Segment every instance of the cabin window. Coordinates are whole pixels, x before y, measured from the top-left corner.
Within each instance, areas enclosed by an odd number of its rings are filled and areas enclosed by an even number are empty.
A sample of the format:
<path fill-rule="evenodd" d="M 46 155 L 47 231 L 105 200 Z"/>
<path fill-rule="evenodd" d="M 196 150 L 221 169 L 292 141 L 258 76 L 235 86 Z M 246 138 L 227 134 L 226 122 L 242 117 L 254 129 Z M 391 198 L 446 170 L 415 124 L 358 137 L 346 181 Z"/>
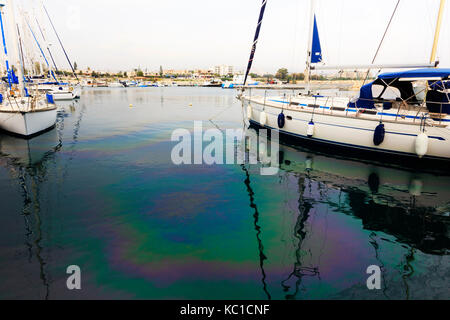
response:
<path fill-rule="evenodd" d="M 381 96 L 380 98 L 386 100 L 397 100 L 399 97 L 401 100 L 401 93 L 399 89 L 394 87 L 388 86 L 385 91 Z"/>
<path fill-rule="evenodd" d="M 372 96 L 376 99 L 392 100 L 396 100 L 401 97 L 401 93 L 399 89 L 395 87 L 389 86 L 385 87 L 384 85 L 374 84 L 372 86 Z"/>
<path fill-rule="evenodd" d="M 380 95 L 383 93 L 384 87 L 385 86 L 375 84 L 373 85 L 372 86 L 372 96 L 377 98 L 381 96 Z"/>

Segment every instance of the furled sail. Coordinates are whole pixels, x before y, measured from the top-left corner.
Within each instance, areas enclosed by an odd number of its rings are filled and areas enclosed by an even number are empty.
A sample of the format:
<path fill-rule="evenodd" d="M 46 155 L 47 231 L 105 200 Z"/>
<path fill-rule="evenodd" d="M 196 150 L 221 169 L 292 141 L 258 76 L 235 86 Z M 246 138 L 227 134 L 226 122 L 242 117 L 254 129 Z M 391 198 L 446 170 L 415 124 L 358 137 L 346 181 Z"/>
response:
<path fill-rule="evenodd" d="M 264 15 L 267 2 L 267 0 L 263 0 L 262 3 L 260 14 L 253 43 L 247 69 L 245 76 L 243 85 L 245 86 L 247 79 L 251 69 L 255 53 L 258 40 Z"/>
<path fill-rule="evenodd" d="M 318 63 L 322 62 L 322 53 L 320 40 L 317 23 L 315 14 L 314 17 L 314 24 L 313 35 L 312 48 L 311 59 L 311 63 Z"/>

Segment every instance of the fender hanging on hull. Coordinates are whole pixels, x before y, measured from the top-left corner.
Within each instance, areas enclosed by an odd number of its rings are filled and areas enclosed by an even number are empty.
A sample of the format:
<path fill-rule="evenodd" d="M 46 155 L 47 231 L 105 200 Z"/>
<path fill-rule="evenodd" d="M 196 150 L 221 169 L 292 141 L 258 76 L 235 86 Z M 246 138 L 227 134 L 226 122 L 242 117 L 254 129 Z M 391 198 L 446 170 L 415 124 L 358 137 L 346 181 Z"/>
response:
<path fill-rule="evenodd" d="M 373 142 L 375 146 L 379 146 L 384 142 L 385 136 L 385 128 L 383 123 L 380 123 L 376 128 L 374 132 Z"/>

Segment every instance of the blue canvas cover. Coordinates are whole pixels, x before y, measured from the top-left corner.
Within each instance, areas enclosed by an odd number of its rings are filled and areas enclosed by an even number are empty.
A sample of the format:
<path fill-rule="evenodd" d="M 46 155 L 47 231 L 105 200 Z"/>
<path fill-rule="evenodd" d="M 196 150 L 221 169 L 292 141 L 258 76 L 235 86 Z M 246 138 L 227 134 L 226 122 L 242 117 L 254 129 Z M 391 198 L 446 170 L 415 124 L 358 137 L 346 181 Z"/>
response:
<path fill-rule="evenodd" d="M 450 94 L 443 91 L 450 88 L 450 81 L 439 81 L 435 82 L 433 81 L 429 81 L 429 90 L 426 97 L 428 110 L 433 113 L 439 113 L 450 114 Z"/>
<path fill-rule="evenodd" d="M 438 82 L 433 81 L 429 81 L 429 85 L 431 90 L 441 90 L 450 89 L 450 81 L 436 81 Z"/>
<path fill-rule="evenodd" d="M 375 108 L 372 93 L 372 88 L 373 82 L 372 82 L 361 87 L 360 92 L 360 96 L 356 104 L 357 108 L 364 108 L 371 109 Z"/>
<path fill-rule="evenodd" d="M 378 76 L 379 79 L 387 79 L 410 78 L 436 78 L 436 77 L 440 78 L 445 79 L 449 78 L 450 74 L 450 69 L 442 69 L 436 68 L 434 69 L 430 68 L 421 69 L 411 70 L 401 72 L 383 73 Z"/>

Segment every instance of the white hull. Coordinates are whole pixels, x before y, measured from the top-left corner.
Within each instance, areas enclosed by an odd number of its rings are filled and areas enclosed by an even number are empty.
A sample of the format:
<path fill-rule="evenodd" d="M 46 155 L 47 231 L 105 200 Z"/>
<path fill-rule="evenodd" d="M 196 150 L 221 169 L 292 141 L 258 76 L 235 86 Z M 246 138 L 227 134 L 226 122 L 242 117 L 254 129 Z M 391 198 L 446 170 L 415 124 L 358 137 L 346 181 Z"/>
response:
<path fill-rule="evenodd" d="M 49 91 L 48 93 L 52 95 L 54 100 L 55 101 L 59 101 L 72 100 L 76 99 L 80 97 L 80 89 L 78 86 L 74 88 L 63 88 L 62 90 L 59 88 Z"/>
<path fill-rule="evenodd" d="M 49 92 L 53 97 L 55 101 L 73 100 L 74 98 L 75 100 L 76 96 L 73 92 L 51 92 L 53 91 Z"/>
<path fill-rule="evenodd" d="M 109 83 L 108 86 L 110 88 L 124 88 L 124 85 L 120 83 Z"/>
<path fill-rule="evenodd" d="M 33 112 L 19 112 L 13 111 L 9 112 L 0 110 L 0 129 L 19 135 L 24 136 L 31 136 L 48 129 L 54 126 L 56 122 L 57 115 L 57 111 L 56 107 L 50 107 L 50 108 Z"/>
<path fill-rule="evenodd" d="M 267 98 L 265 103 L 263 97 L 243 97 L 251 106 L 249 121 L 254 124 L 269 128 L 278 129 L 285 134 L 302 139 L 307 139 L 311 141 L 355 149 L 409 156 L 419 158 L 416 153 L 416 141 L 420 132 L 420 118 L 414 121 L 408 115 L 404 119 L 383 113 L 383 116 L 376 114 L 360 114 L 355 111 L 345 110 L 330 110 L 331 98 L 325 102 L 325 98 L 316 99 L 311 97 L 300 98 L 295 106 L 283 103 L 282 98 L 274 99 Z M 449 119 L 447 121 L 434 124 L 427 124 L 425 133 L 428 137 L 428 146 L 425 157 L 443 160 L 450 160 L 450 129 L 442 123 L 450 124 Z M 374 143 L 374 130 L 380 124 L 381 116 L 385 127 L 385 138 L 382 144 L 377 147 Z M 279 129 L 277 119 L 283 108 L 286 120 L 283 128 Z M 314 133 L 312 137 L 308 137 L 308 125 L 312 118 L 314 123 Z M 264 108 L 266 116 L 266 123 L 261 125 L 261 114 Z M 338 99 L 334 105 L 345 106 L 344 102 Z M 322 106 L 315 109 L 307 105 L 316 104 Z M 389 113 L 394 114 L 395 110 Z"/>
<path fill-rule="evenodd" d="M 38 91 L 45 92 L 46 92 L 54 90 L 59 90 L 57 89 L 61 86 L 53 85 L 44 84 L 40 84 L 37 86 L 38 90 Z"/>

